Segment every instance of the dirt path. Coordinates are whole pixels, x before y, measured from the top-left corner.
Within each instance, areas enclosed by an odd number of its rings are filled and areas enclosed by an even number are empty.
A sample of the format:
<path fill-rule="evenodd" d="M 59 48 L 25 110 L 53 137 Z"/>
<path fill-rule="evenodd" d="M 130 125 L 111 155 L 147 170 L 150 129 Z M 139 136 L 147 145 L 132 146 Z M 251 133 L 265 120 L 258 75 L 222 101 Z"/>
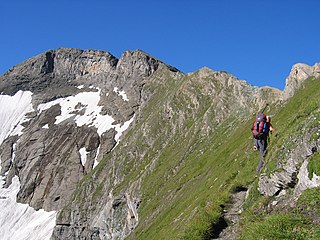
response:
<path fill-rule="evenodd" d="M 238 235 L 238 229 L 241 218 L 242 207 L 246 197 L 248 191 L 248 187 L 238 187 L 235 192 L 232 196 L 232 202 L 225 208 L 223 217 L 228 226 L 222 230 L 217 239 L 226 240 L 236 240 Z"/>

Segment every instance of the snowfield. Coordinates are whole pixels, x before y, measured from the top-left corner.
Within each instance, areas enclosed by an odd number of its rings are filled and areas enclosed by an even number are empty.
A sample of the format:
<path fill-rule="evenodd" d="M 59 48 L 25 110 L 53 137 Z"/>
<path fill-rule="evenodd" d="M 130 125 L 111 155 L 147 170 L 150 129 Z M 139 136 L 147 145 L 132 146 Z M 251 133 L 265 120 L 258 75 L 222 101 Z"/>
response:
<path fill-rule="evenodd" d="M 23 126 L 21 124 L 28 119 L 24 116 L 28 113 L 34 111 L 31 101 L 32 101 L 32 93 L 28 91 L 22 92 L 24 91 L 18 91 L 14 96 L 4 95 L 0 95 L 0 146 L 6 138 L 10 136 L 19 135 L 19 137 L 22 133 Z"/>
<path fill-rule="evenodd" d="M 55 223 L 57 214 L 55 211 L 49 212 L 42 210 L 37 211 L 27 204 L 16 203 L 16 196 L 20 189 L 20 184 L 18 176 L 13 177 L 12 183 L 8 188 L 4 188 L 5 178 L 0 176 L 0 239 L 13 240 L 43 240 L 50 239 Z M 99 105 L 101 89 L 94 92 L 83 92 L 76 95 L 57 99 L 53 101 L 41 104 L 36 108 L 38 116 L 44 111 L 55 105 L 59 104 L 61 108 L 61 115 L 56 117 L 55 124 L 60 124 L 64 121 L 71 118 L 76 124 L 79 127 L 86 125 L 95 127 L 99 136 L 113 127 L 116 131 L 115 139 L 118 145 L 121 136 L 134 120 L 134 116 L 129 120 L 121 124 L 113 124 L 115 120 L 110 115 L 101 115 L 102 106 Z M 21 136 L 23 133 L 23 123 L 29 120 L 26 116 L 29 113 L 34 111 L 32 104 L 32 92 L 28 91 L 18 91 L 15 95 L 11 96 L 5 95 L 0 95 L 0 146 L 6 138 L 16 135 Z M 84 147 L 79 150 L 81 164 L 85 165 L 88 153 Z M 113 91 L 123 98 L 124 101 L 129 101 L 125 92 L 114 88 Z M 99 145 L 94 163 L 94 167 L 98 165 L 97 157 L 100 150 Z M 15 153 L 13 150 L 11 162 L 13 162 L 15 157 Z M 50 125 L 46 124 L 41 128 L 48 129 Z M 77 87 L 82 90 L 83 85 Z M 15 150 L 16 143 L 14 143 L 13 148 Z M 94 87 L 89 88 L 94 89 Z"/>
<path fill-rule="evenodd" d="M 12 184 L 7 188 L 3 188 L 4 182 L 3 177 L 0 177 L 0 238 L 8 240 L 43 240 L 50 239 L 55 224 L 56 216 L 56 212 L 47 212 L 43 210 L 37 211 L 27 204 L 16 203 L 16 196 L 20 189 L 20 183 L 18 178 L 16 175 L 12 180 Z M 28 120 L 26 114 L 34 111 L 31 101 L 32 101 L 32 93 L 28 91 L 18 91 L 14 96 L 0 95 L 0 146 L 4 140 L 10 136 L 18 135 L 19 136 L 23 134 L 23 128 L 22 123 Z M 11 161 L 14 162 L 15 154 L 13 151 Z M 15 149 L 15 143 L 12 148 Z"/>
<path fill-rule="evenodd" d="M 56 211 L 48 212 L 41 209 L 37 211 L 31 207 L 27 204 L 16 203 L 16 196 L 19 191 L 20 187 L 20 183 L 18 177 L 16 176 L 12 179 L 12 184 L 7 188 L 3 188 L 4 181 L 1 177 L 0 184 L 0 233 L 1 239 L 12 240 L 43 240 L 50 239 L 53 229 L 55 225 L 56 217 Z"/>

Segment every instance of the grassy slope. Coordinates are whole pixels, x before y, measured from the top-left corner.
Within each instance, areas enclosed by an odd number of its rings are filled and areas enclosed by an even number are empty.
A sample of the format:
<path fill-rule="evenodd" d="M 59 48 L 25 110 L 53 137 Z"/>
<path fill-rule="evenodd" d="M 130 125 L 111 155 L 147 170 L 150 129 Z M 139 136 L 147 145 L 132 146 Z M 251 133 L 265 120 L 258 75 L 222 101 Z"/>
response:
<path fill-rule="evenodd" d="M 137 172 L 147 167 L 152 159 L 158 158 L 150 171 L 144 178 L 142 185 L 142 202 L 139 212 L 139 225 L 132 235 L 127 239 L 200 239 L 206 237 L 213 224 L 219 219 L 221 212 L 220 205 L 225 204 L 229 199 L 231 189 L 241 185 L 246 185 L 253 180 L 258 157 L 252 153 L 252 141 L 250 131 L 251 121 L 244 123 L 234 117 L 229 118 L 217 128 L 214 121 L 208 123 L 204 119 L 214 119 L 214 116 L 206 116 L 214 113 L 212 108 L 214 104 L 210 98 L 201 94 L 201 88 L 197 89 L 197 84 L 191 88 L 199 98 L 200 105 L 196 110 L 186 108 L 193 105 L 191 100 L 181 92 L 181 85 L 175 87 L 179 90 L 173 89 L 167 96 L 160 95 L 153 98 L 145 112 L 144 118 L 152 125 L 151 134 L 158 136 L 157 141 L 149 150 L 146 158 L 139 160 L 146 163 L 130 172 L 127 179 L 141 177 Z M 178 128 L 172 136 L 172 126 L 168 126 L 168 120 L 163 118 L 163 99 L 173 108 L 174 115 L 171 120 Z M 211 131 L 204 133 L 201 127 L 209 123 Z M 156 157 L 154 149 L 161 149 L 161 154 Z M 188 113 L 186 118 L 181 120 L 181 112 Z M 162 150 L 160 145 L 164 142 L 168 143 Z M 135 128 L 142 128 L 144 125 Z"/>
<path fill-rule="evenodd" d="M 128 190 L 129 186 L 141 180 L 141 204 L 139 210 L 139 224 L 135 230 L 127 239 L 209 239 L 212 226 L 218 221 L 222 210 L 220 206 L 228 203 L 232 190 L 238 186 L 246 186 L 254 181 L 255 170 L 259 158 L 258 153 L 252 151 L 252 142 L 250 130 L 253 119 L 246 121 L 231 116 L 218 126 L 215 120 L 215 103 L 210 96 L 202 94 L 202 86 L 196 82 L 192 83 L 189 77 L 178 81 L 170 78 L 160 79 L 157 84 L 151 83 L 144 87 L 154 94 L 147 106 L 142 113 L 142 119 L 126 136 L 121 145 L 101 162 L 80 184 L 75 199 L 88 195 L 85 191 L 91 183 L 96 189 L 91 199 L 98 199 L 111 189 L 106 189 L 107 183 L 118 182 L 118 186 L 112 187 L 115 197 Z M 276 165 L 272 159 L 280 156 L 285 157 L 285 149 L 295 146 L 285 145 L 290 134 L 287 127 L 287 122 L 294 129 L 301 120 L 307 118 L 315 109 L 316 104 L 313 99 L 320 99 L 318 95 L 319 81 L 313 81 L 298 95 L 286 106 L 280 109 L 270 107 L 268 114 L 274 115 L 273 124 L 277 129 L 278 135 L 272 141 L 265 169 L 270 172 L 276 170 Z M 251 220 L 258 224 L 265 222 L 263 216 L 256 221 L 255 210 L 262 203 L 268 201 L 258 193 L 254 186 L 246 205 L 247 207 L 243 236 L 250 236 Z M 212 79 L 206 79 L 214 82 L 217 94 L 221 91 L 221 86 Z M 95 175 L 100 179 L 97 184 L 91 180 Z M 240 109 L 240 112 L 245 112 L 249 109 Z M 117 161 L 110 161 L 113 157 Z"/>
<path fill-rule="evenodd" d="M 256 191 L 256 184 L 252 190 L 249 198 L 246 203 L 246 210 L 244 214 L 243 230 L 240 239 L 320 239 L 320 229 L 319 225 L 320 213 L 319 202 L 320 204 L 320 195 L 318 188 L 305 191 L 300 198 L 296 207 L 287 212 L 268 213 L 264 207 L 274 199 L 271 197 L 266 197 L 262 196 Z M 285 161 L 287 155 L 298 143 L 292 141 L 306 134 L 310 136 L 310 142 L 319 140 L 319 131 L 320 115 L 319 111 L 320 101 L 320 80 L 309 79 L 295 96 L 283 107 L 274 111 L 273 123 L 277 130 L 276 137 L 273 137 L 269 148 L 270 150 L 267 156 L 267 163 L 265 169 L 266 175 L 276 171 L 281 170 L 281 162 Z M 317 153 L 310 159 L 309 166 L 309 170 L 311 174 L 314 172 L 320 174 L 319 154 Z"/>
<path fill-rule="evenodd" d="M 143 189 L 144 203 L 140 210 L 140 223 L 136 230 L 128 239 L 204 239 L 209 238 L 212 225 L 217 222 L 221 212 L 220 205 L 227 203 L 232 189 L 238 186 L 247 185 L 252 181 L 258 158 L 257 154 L 252 152 L 250 129 L 252 120 L 241 124 L 236 119 L 228 119 L 215 132 L 211 132 L 205 139 L 195 136 L 193 131 L 188 135 L 188 129 L 183 129 L 187 134 L 182 142 L 178 134 L 170 146 L 161 154 L 159 164 L 154 172 L 145 178 Z M 319 113 L 314 113 L 319 105 L 319 88 L 320 81 L 311 81 L 286 105 L 281 108 L 271 108 L 268 114 L 274 115 L 273 123 L 277 130 L 277 136 L 272 138 L 265 172 L 277 171 L 275 158 L 279 161 L 285 160 L 285 153 L 296 146 L 287 140 L 294 135 L 300 135 L 305 133 L 313 127 L 314 122 L 308 121 L 308 126 L 305 125 L 307 119 L 315 119 L 312 114 L 316 116 L 317 121 L 319 121 Z M 262 196 L 253 189 L 250 201 L 252 205 L 248 208 L 246 217 L 247 221 L 242 228 L 249 229 L 256 224 L 262 231 L 260 237 L 266 237 L 270 239 L 278 239 L 283 236 L 291 238 L 295 228 L 302 229 L 300 237 L 316 234 L 317 230 L 311 226 L 309 220 L 298 214 L 293 216 L 285 214 L 281 214 L 266 218 L 263 212 L 261 218 L 256 223 L 256 218 L 254 208 L 271 200 Z M 177 166 L 178 161 L 183 161 L 182 167 L 179 167 L 175 174 L 170 174 L 172 167 Z M 242 239 L 250 239 L 250 231 L 243 231 Z M 258 239 L 254 229 L 251 239 Z M 200 120 L 192 119 L 196 122 Z"/>

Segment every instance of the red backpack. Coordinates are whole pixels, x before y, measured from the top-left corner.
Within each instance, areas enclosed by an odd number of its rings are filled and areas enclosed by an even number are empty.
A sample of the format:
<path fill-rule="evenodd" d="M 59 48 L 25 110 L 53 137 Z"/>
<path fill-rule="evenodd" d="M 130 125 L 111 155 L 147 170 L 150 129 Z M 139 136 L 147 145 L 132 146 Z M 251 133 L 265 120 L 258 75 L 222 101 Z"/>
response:
<path fill-rule="evenodd" d="M 260 114 L 257 114 L 256 119 L 254 122 L 252 129 L 252 133 L 254 138 L 260 138 L 263 134 L 267 133 L 267 126 L 266 119 L 266 115 L 262 113 L 258 113 Z"/>

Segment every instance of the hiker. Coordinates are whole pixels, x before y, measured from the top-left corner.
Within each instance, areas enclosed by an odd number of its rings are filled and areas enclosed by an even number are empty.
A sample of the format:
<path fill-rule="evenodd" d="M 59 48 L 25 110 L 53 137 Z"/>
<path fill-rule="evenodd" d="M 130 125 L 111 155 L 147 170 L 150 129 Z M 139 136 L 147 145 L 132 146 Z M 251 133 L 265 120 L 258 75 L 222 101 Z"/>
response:
<path fill-rule="evenodd" d="M 268 117 L 263 113 L 262 113 L 257 114 L 257 115 L 252 128 L 251 129 L 253 135 L 254 143 L 254 150 L 259 150 L 260 154 L 260 158 L 259 163 L 257 167 L 256 172 L 259 173 L 264 163 L 263 161 L 266 154 L 267 148 L 269 131 L 274 131 L 274 129 L 271 124 L 271 119 L 268 115 Z"/>

